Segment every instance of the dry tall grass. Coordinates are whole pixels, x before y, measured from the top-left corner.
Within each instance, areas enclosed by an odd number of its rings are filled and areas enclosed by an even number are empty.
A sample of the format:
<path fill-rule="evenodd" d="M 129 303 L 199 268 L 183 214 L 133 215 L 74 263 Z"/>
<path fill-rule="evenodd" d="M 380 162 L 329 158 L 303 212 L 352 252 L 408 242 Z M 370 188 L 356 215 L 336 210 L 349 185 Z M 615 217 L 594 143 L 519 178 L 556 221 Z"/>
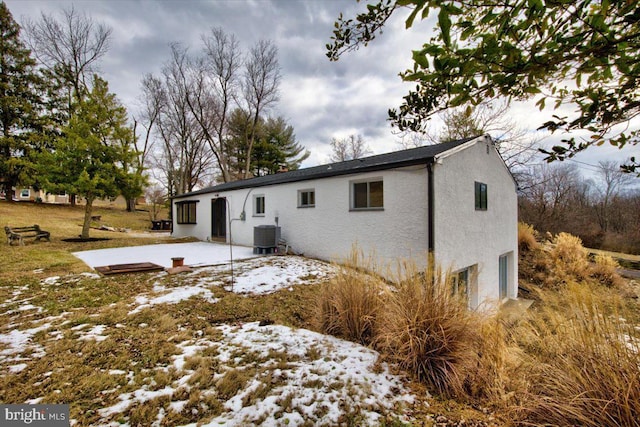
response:
<path fill-rule="evenodd" d="M 538 248 L 539 244 L 537 240 L 537 234 L 535 230 L 531 225 L 520 222 L 518 225 L 518 243 L 520 251 L 529 251 Z"/>
<path fill-rule="evenodd" d="M 605 254 L 597 254 L 594 259 L 594 263 L 591 267 L 591 276 L 597 280 L 597 281 L 606 286 L 619 288 L 623 286 L 624 282 L 620 275 L 616 271 L 619 267 L 619 263 L 610 256 Z"/>
<path fill-rule="evenodd" d="M 354 248 L 349 259 L 341 267 L 337 275 L 322 289 L 318 306 L 318 327 L 322 332 L 365 345 L 371 344 L 376 334 L 377 319 L 382 307 L 382 291 L 384 284 L 372 275 L 363 272 L 363 267 L 372 272 L 373 265 L 364 259 L 363 254 Z"/>
<path fill-rule="evenodd" d="M 459 295 L 453 293 L 450 275 L 440 269 L 419 270 L 414 263 L 408 262 L 399 264 L 392 285 L 366 273 L 379 267 L 365 259 L 360 252 L 354 251 L 336 278 L 323 289 L 318 305 L 318 326 L 321 331 L 366 345 L 372 345 L 380 351 L 384 358 L 395 363 L 415 378 L 442 394 L 477 399 L 492 396 L 502 400 L 506 382 L 503 374 L 506 355 L 503 326 L 498 322 L 489 320 L 478 313 L 468 310 L 466 301 Z"/>
<path fill-rule="evenodd" d="M 591 264 L 579 239 L 567 234 L 558 235 L 548 247 L 539 244 L 532 229 L 523 228 L 531 263 L 544 286 L 528 286 L 536 302 L 524 318 L 482 315 L 468 310 L 466 301 L 453 294 L 448 275 L 437 269 L 418 270 L 412 263 L 403 263 L 392 285 L 386 285 L 367 276 L 362 270 L 371 267 L 352 257 L 349 268 L 325 291 L 322 302 L 326 332 L 336 331 L 337 335 L 372 345 L 381 352 L 381 357 L 392 362 L 440 394 L 491 407 L 512 425 L 640 426 L 640 328 L 625 321 L 625 305 L 619 284 L 622 280 L 615 271 L 616 264 L 609 257 L 599 257 Z"/>
<path fill-rule="evenodd" d="M 519 326 L 516 333 L 525 352 L 528 381 L 532 385 L 522 400 L 520 419 L 530 423 L 551 425 L 612 426 L 640 426 L 640 347 L 637 339 L 632 338 L 634 328 L 627 324 L 619 311 L 622 305 L 617 296 L 605 289 L 582 283 L 571 282 L 563 292 L 539 291 L 540 305 L 525 323 Z"/>
<path fill-rule="evenodd" d="M 445 395 L 462 395 L 464 388 L 465 371 L 474 358 L 473 344 L 479 341 L 478 315 L 468 309 L 466 301 L 459 295 L 453 293 L 451 280 L 449 276 L 439 269 L 429 269 L 423 272 L 417 271 L 414 264 L 408 263 L 401 266 L 400 279 L 394 289 L 386 293 L 384 307 L 380 317 L 376 347 L 390 360 L 396 363 L 419 380 L 424 382 Z"/>

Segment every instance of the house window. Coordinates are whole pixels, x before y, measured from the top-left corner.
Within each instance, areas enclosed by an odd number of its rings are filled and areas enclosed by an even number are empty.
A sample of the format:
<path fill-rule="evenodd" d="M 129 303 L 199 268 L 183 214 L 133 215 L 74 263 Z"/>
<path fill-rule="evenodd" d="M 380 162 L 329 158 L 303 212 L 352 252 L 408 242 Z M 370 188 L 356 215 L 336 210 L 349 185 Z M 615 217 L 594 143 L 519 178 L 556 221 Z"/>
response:
<path fill-rule="evenodd" d="M 475 182 L 475 210 L 487 210 L 487 184 L 479 182 Z"/>
<path fill-rule="evenodd" d="M 184 202 L 176 202 L 177 212 L 177 216 L 176 220 L 178 224 L 196 224 L 196 207 L 197 201 L 188 201 Z"/>
<path fill-rule="evenodd" d="M 461 296 L 467 303 L 469 309 L 475 309 L 478 305 L 478 291 L 477 276 L 478 272 L 477 267 L 477 263 L 473 265 L 457 271 L 452 274 L 452 294 Z"/>
<path fill-rule="evenodd" d="M 383 180 L 375 180 L 377 181 L 358 182 L 352 183 L 352 200 L 351 207 L 353 210 L 368 209 L 379 209 L 383 208 Z"/>
<path fill-rule="evenodd" d="M 306 190 L 298 190 L 298 208 L 309 207 L 315 207 L 315 189 L 308 189 Z"/>
<path fill-rule="evenodd" d="M 30 189 L 22 189 L 20 195 L 21 198 L 29 198 L 30 196 Z"/>
<path fill-rule="evenodd" d="M 263 195 L 257 195 L 255 196 L 254 197 L 254 216 L 264 216 L 265 214 L 265 196 Z"/>
<path fill-rule="evenodd" d="M 461 295 L 466 298 L 469 293 L 469 268 L 466 268 L 457 272 L 453 273 L 452 282 L 452 293 L 455 295 Z"/>

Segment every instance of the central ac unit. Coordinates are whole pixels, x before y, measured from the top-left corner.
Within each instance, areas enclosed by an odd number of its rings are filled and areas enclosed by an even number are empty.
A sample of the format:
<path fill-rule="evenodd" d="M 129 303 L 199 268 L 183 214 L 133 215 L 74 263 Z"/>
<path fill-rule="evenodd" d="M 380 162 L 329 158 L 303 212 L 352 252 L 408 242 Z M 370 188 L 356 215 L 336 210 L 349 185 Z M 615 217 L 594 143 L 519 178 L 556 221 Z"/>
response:
<path fill-rule="evenodd" d="M 254 227 L 254 248 L 276 248 L 280 239 L 280 227 L 273 225 L 262 225 Z"/>

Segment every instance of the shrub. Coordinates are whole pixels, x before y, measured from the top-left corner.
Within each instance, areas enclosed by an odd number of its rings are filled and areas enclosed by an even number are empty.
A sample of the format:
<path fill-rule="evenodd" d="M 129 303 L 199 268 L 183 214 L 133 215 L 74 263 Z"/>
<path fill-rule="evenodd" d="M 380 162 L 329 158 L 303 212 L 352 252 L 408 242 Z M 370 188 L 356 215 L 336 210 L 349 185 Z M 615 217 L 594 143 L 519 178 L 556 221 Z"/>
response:
<path fill-rule="evenodd" d="M 619 274 L 616 271 L 619 265 L 612 257 L 604 254 L 596 254 L 591 270 L 591 276 L 607 287 L 620 287 L 623 285 L 623 281 Z"/>
<path fill-rule="evenodd" d="M 341 267 L 337 275 L 322 290 L 318 306 L 319 310 L 318 318 L 319 322 L 318 327 L 322 332 L 365 345 L 369 345 L 373 341 L 375 334 L 376 321 L 381 309 L 382 303 L 381 299 L 383 286 L 382 282 L 371 275 L 363 272 L 362 268 L 367 264 L 371 268 L 371 263 L 365 263 L 362 254 L 354 249 L 349 260 Z"/>
<path fill-rule="evenodd" d="M 518 242 L 519 250 L 522 252 L 530 251 L 539 247 L 539 244 L 536 237 L 537 234 L 534 228 L 530 225 L 525 223 L 519 222 L 518 225 Z"/>

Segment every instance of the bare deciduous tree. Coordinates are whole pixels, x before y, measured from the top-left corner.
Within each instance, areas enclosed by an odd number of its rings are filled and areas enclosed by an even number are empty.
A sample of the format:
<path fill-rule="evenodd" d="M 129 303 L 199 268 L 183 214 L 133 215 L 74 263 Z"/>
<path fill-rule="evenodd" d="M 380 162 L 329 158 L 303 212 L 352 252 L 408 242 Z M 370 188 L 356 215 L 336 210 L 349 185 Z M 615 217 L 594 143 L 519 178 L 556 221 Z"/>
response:
<path fill-rule="evenodd" d="M 188 65 L 187 49 L 178 44 L 171 44 L 171 59 L 164 66 L 162 70 L 162 87 L 154 86 L 153 95 L 162 101 L 157 121 L 157 131 L 162 142 L 162 146 L 156 164 L 165 176 L 167 184 L 169 195 L 178 195 L 194 190 L 197 185 L 206 180 L 206 175 L 211 173 L 212 159 L 212 154 L 207 145 L 201 128 L 194 117 L 188 104 L 192 82 L 188 81 L 186 69 Z"/>
<path fill-rule="evenodd" d="M 345 138 L 332 138 L 331 143 L 332 153 L 330 160 L 334 162 L 338 162 L 357 159 L 365 156 L 371 154 L 371 151 L 361 135 L 356 135 L 352 134 Z"/>
<path fill-rule="evenodd" d="M 247 139 L 248 143 L 244 178 L 250 177 L 251 169 L 251 153 L 256 137 L 255 131 L 261 114 L 278 100 L 278 90 L 281 77 L 278 59 L 278 52 L 276 46 L 270 41 L 261 40 L 251 49 L 245 62 L 245 72 L 242 87 L 246 107 L 253 124 L 249 126 L 250 132 Z"/>
<path fill-rule="evenodd" d="M 88 82 L 95 71 L 97 61 L 104 56 L 108 50 L 112 29 L 103 24 L 94 22 L 92 18 L 84 14 L 78 13 L 73 7 L 62 10 L 62 15 L 60 21 L 53 16 L 42 13 L 39 22 L 27 21 L 25 25 L 30 46 L 39 61 L 70 86 L 72 93 L 76 100 L 81 99 L 81 95 L 88 89 Z"/>
<path fill-rule="evenodd" d="M 568 228 L 584 222 L 581 217 L 585 216 L 588 210 L 589 186 L 582 178 L 576 166 L 569 164 L 552 165 L 543 164 L 527 177 L 527 181 L 521 186 L 520 211 L 520 220 L 534 225 L 537 229 L 554 233 L 561 231 L 576 231 Z"/>
<path fill-rule="evenodd" d="M 634 181 L 634 176 L 622 171 L 619 164 L 614 161 L 602 161 L 597 165 L 599 166 L 598 175 L 599 179 L 595 187 L 598 194 L 598 201 L 595 207 L 599 225 L 604 232 L 608 232 L 612 214 L 612 205 L 615 199 L 624 189 L 628 185 Z"/>
<path fill-rule="evenodd" d="M 149 213 L 151 222 L 157 220 L 162 207 L 166 205 L 167 199 L 167 194 L 165 190 L 160 185 L 156 184 L 147 188 L 145 192 L 145 198 L 150 207 Z"/>
<path fill-rule="evenodd" d="M 527 165 L 538 152 L 537 148 L 542 138 L 521 127 L 512 119 L 508 116 L 509 108 L 509 103 L 504 101 L 500 102 L 484 102 L 472 108 L 462 108 L 446 110 L 440 114 L 443 124 L 440 131 L 433 127 L 428 129 L 424 132 L 417 132 L 405 131 L 400 134 L 399 146 L 404 149 L 461 139 L 488 134 L 496 141 L 498 150 L 509 168 L 512 172 Z"/>
<path fill-rule="evenodd" d="M 229 168 L 228 154 L 225 149 L 225 140 L 230 112 L 234 105 L 240 85 L 242 57 L 238 42 L 235 36 L 226 34 L 221 28 L 213 28 L 208 36 L 203 36 L 204 50 L 203 57 L 191 61 L 192 86 L 188 100 L 188 104 L 204 135 L 215 158 L 223 180 L 227 182 L 231 180 Z"/>

